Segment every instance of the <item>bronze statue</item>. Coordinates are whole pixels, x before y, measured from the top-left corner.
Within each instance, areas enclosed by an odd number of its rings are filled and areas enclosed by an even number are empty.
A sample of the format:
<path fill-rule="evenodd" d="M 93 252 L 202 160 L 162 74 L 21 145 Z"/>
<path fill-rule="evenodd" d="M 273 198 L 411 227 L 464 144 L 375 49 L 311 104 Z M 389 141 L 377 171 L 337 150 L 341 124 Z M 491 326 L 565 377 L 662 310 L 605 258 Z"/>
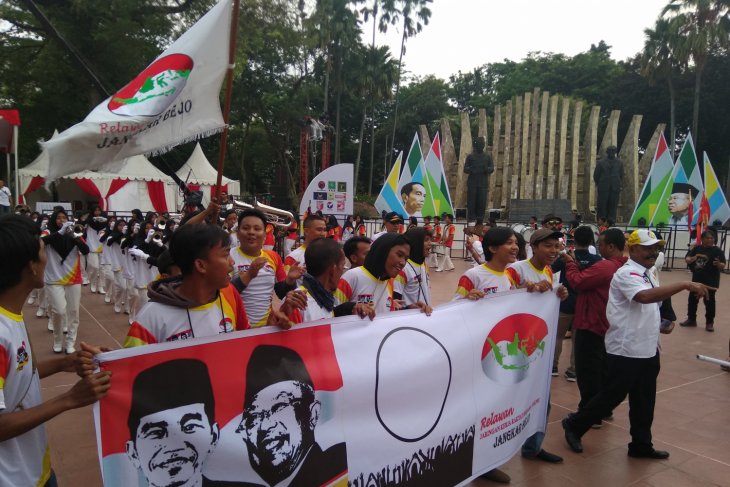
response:
<path fill-rule="evenodd" d="M 485 141 L 483 137 L 478 137 L 474 144 L 474 151 L 467 156 L 464 167 L 464 173 L 468 174 L 467 199 L 467 213 L 468 221 L 472 222 L 476 221 L 481 223 L 485 214 L 488 189 L 488 177 L 494 170 L 493 162 L 491 156 L 484 152 L 485 145 Z"/>
<path fill-rule="evenodd" d="M 617 208 L 624 175 L 622 161 L 616 158 L 617 150 L 616 146 L 609 146 L 606 150 L 607 157 L 598 162 L 594 171 L 593 178 L 597 188 L 597 204 L 596 215 L 597 219 L 604 218 L 608 221 L 609 225 L 613 225 L 616 221 Z"/>

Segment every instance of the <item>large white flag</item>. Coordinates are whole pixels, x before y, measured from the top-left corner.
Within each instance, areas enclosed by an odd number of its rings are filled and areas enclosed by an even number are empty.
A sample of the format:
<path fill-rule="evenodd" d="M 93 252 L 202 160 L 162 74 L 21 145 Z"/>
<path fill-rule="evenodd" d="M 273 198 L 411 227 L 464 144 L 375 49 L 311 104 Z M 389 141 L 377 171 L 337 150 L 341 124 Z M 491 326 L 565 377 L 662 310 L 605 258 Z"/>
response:
<path fill-rule="evenodd" d="M 48 181 L 83 170 L 113 170 L 124 159 L 135 155 L 164 153 L 175 146 L 220 132 L 224 127 L 219 98 L 220 89 L 228 64 L 228 43 L 232 9 L 230 0 L 222 0 L 129 83 L 99 105 L 81 122 L 66 130 L 54 138 L 41 144 L 48 152 L 49 162 Z"/>

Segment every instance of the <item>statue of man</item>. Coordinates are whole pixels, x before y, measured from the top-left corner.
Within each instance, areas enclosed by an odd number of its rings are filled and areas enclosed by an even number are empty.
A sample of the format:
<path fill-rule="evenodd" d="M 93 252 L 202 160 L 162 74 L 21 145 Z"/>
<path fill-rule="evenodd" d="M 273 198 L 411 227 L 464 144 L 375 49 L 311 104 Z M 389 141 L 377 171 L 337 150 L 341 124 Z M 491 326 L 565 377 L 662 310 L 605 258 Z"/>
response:
<path fill-rule="evenodd" d="M 464 167 L 464 173 L 468 175 L 467 198 L 467 213 L 468 221 L 481 223 L 485 214 L 488 188 L 488 175 L 494 172 L 494 168 L 492 159 L 490 155 L 484 152 L 485 144 L 485 139 L 479 136 L 474 143 L 474 151 L 467 156 Z"/>
<path fill-rule="evenodd" d="M 597 188 L 597 219 L 604 218 L 608 221 L 609 225 L 613 225 L 616 221 L 617 208 L 623 180 L 624 176 L 622 161 L 616 158 L 617 150 L 616 146 L 609 146 L 606 150 L 607 157 L 598 162 L 594 171 L 593 178 Z"/>

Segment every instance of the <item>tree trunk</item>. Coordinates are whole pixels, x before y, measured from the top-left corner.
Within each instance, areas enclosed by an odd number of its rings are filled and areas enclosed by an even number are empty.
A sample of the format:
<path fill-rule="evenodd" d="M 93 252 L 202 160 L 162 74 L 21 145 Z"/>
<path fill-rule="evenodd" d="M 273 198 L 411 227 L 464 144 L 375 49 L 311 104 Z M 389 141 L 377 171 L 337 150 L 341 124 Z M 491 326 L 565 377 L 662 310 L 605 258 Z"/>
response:
<path fill-rule="evenodd" d="M 698 62 L 696 65 L 696 71 L 695 84 L 693 114 L 693 136 L 696 150 L 698 148 L 699 136 L 698 126 L 699 122 L 699 111 L 700 93 L 702 73 L 704 68 L 704 62 Z"/>
<path fill-rule="evenodd" d="M 342 75 L 342 68 L 343 62 L 342 57 L 341 46 L 336 50 L 338 51 L 337 66 L 337 86 L 336 109 L 335 136 L 335 146 L 333 163 L 337 164 L 341 162 L 340 154 L 341 144 L 341 126 L 340 122 L 341 102 L 341 95 L 343 90 Z"/>
<path fill-rule="evenodd" d="M 374 164 L 375 142 L 375 114 L 374 107 L 375 103 L 374 88 L 374 73 L 371 73 L 370 99 L 371 103 L 371 111 L 372 117 L 371 128 L 370 151 L 370 166 L 368 188 L 368 196 L 371 196 L 372 192 L 372 188 Z M 371 49 L 371 52 L 374 52 L 376 36 L 378 4 L 377 0 L 375 0 L 373 6 L 373 23 Z M 374 69 L 374 62 L 371 68 Z"/>
<path fill-rule="evenodd" d="M 371 196 L 372 194 L 372 189 L 373 177 L 374 165 L 375 143 L 375 127 L 374 123 L 371 123 L 371 128 L 370 151 L 370 169 L 369 174 L 368 195 Z"/>
<path fill-rule="evenodd" d="M 673 82 L 672 82 L 671 73 L 667 78 L 670 96 L 670 141 L 669 145 L 670 149 L 670 153 L 673 161 L 675 160 L 676 138 L 676 130 L 675 107 L 675 90 Z"/>
<path fill-rule="evenodd" d="M 404 31 L 402 37 L 401 47 L 398 66 L 398 73 L 395 96 L 394 98 L 395 102 L 392 137 L 391 140 L 391 150 L 387 154 L 387 161 L 386 170 L 390 168 L 392 157 L 394 150 L 395 137 L 397 124 L 398 106 L 398 100 L 399 90 L 401 82 L 402 60 L 405 42 L 406 40 L 406 31 L 404 27 Z"/>
<path fill-rule="evenodd" d="M 367 115 L 366 103 L 364 103 L 363 111 L 363 115 L 359 135 L 359 140 L 357 154 L 355 162 L 354 177 L 354 194 L 358 193 L 357 192 L 360 163 L 361 159 L 364 135 L 365 124 Z"/>

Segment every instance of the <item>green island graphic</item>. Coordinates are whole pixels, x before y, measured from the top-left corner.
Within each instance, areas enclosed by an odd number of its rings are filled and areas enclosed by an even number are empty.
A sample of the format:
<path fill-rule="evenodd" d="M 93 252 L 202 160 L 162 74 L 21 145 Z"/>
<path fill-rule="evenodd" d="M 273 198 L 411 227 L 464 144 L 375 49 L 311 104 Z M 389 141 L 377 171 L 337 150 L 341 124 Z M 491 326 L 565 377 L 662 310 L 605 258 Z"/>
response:
<path fill-rule="evenodd" d="M 497 344 L 489 337 L 487 338 L 494 352 L 495 359 L 500 366 L 506 370 L 528 370 L 530 363 L 537 357 L 530 358 L 528 351 L 529 349 L 540 350 L 541 354 L 544 352 L 545 344 L 544 339 L 536 343 L 534 337 L 530 337 L 525 339 L 520 339 L 518 333 L 515 332 L 514 338 L 506 347 L 507 357 L 520 360 L 514 360 L 515 364 L 505 363 L 505 355 Z"/>
<path fill-rule="evenodd" d="M 168 88 L 168 84 L 180 78 L 187 78 L 192 70 L 166 70 L 153 77 L 147 78 L 134 97 L 125 99 L 116 97 L 113 98 L 114 101 L 124 104 L 133 104 L 143 102 L 153 98 L 162 97 L 174 94 L 177 88 L 174 86 Z"/>

